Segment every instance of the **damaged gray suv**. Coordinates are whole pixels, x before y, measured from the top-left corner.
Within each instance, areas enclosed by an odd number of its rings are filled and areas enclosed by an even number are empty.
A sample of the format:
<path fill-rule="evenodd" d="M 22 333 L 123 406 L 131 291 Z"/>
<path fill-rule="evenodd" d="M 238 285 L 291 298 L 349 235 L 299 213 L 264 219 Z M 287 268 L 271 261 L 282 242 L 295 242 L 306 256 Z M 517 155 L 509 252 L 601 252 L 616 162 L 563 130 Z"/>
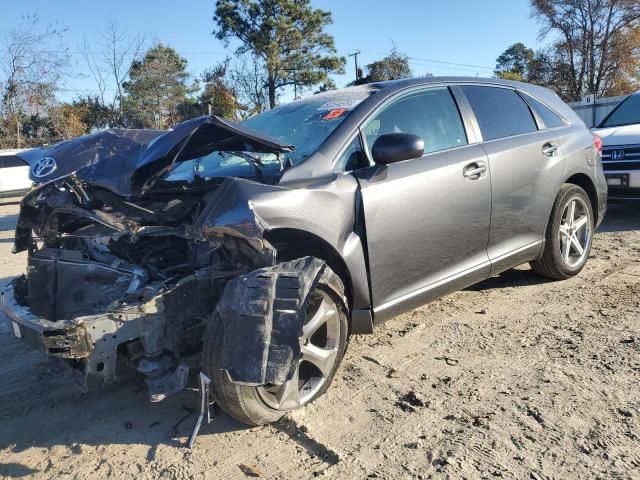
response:
<path fill-rule="evenodd" d="M 320 94 L 270 110 L 238 124 L 208 116 L 184 122 L 170 131 L 112 129 L 18 155 L 30 165 L 32 180 L 40 184 L 23 199 L 15 236 L 14 252 L 28 251 L 28 271 L 2 294 L 3 306 L 16 336 L 69 366 L 78 385 L 84 390 L 112 382 L 126 368 L 143 373 L 153 402 L 185 388 L 189 371 L 201 369 L 211 380 L 213 396 L 222 408 L 242 422 L 262 425 L 314 400 L 327 389 L 345 352 L 349 334 L 372 333 L 374 326 L 396 315 L 527 261 L 540 275 L 561 280 L 578 274 L 588 259 L 593 231 L 605 215 L 607 191 L 597 142 L 577 116 L 554 93 L 539 87 L 494 79 L 428 78 L 373 84 Z"/>

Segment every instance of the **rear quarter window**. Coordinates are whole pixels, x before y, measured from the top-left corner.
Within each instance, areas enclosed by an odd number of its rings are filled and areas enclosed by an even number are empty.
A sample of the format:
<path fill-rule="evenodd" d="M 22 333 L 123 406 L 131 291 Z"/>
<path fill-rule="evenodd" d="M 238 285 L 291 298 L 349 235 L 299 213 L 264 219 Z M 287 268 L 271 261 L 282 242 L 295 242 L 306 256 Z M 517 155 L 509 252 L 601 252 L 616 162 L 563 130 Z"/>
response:
<path fill-rule="evenodd" d="M 483 137 L 485 141 L 513 136 L 537 131 L 537 126 L 527 104 L 514 90 L 506 88 L 479 86 L 463 86 L 462 88 L 475 114 Z"/>
<path fill-rule="evenodd" d="M 548 107 L 533 97 L 526 95 L 525 97 L 527 101 L 540 117 L 544 123 L 546 128 L 556 128 L 561 127 L 566 125 L 565 121 L 561 117 Z"/>

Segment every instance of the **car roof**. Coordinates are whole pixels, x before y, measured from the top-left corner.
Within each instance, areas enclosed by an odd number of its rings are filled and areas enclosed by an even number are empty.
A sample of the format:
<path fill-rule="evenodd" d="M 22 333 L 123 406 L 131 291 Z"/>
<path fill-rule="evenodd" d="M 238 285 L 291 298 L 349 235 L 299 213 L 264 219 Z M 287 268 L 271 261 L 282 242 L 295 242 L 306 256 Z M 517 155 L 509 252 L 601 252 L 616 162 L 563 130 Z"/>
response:
<path fill-rule="evenodd" d="M 418 85 L 423 85 L 448 83 L 467 83 L 484 84 L 508 86 L 514 88 L 518 88 L 522 90 L 528 90 L 532 88 L 544 88 L 532 84 L 510 80 L 497 78 L 479 77 L 453 76 L 426 76 L 422 77 L 374 82 L 365 85 L 351 86 L 336 91 L 355 89 L 361 88 L 365 86 L 375 90 L 397 90 Z"/>
<path fill-rule="evenodd" d="M 573 112 L 551 89 L 537 85 L 523 82 L 495 78 L 477 77 L 453 76 L 427 76 L 415 78 L 385 81 L 356 86 L 352 86 L 332 91 L 335 93 L 340 92 L 347 92 L 353 89 L 358 89 L 364 87 L 368 87 L 376 97 L 388 97 L 396 92 L 412 87 L 424 85 L 424 86 L 441 84 L 481 84 L 508 87 L 517 89 L 537 98 L 543 102 L 551 105 L 567 118 L 575 120 Z"/>

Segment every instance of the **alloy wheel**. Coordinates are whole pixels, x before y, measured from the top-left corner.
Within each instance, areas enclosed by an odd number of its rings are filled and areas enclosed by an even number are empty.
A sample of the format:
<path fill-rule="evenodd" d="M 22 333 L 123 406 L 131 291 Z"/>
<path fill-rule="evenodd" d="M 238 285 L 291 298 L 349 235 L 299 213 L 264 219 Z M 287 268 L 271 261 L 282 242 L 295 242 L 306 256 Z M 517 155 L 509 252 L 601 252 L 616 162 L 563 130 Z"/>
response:
<path fill-rule="evenodd" d="M 561 258 L 566 265 L 571 268 L 575 268 L 580 265 L 588 254 L 588 248 L 591 240 L 592 230 L 588 206 L 583 198 L 577 196 L 571 198 L 567 203 L 561 217 L 561 224 L 559 230 L 560 248 Z"/>
<path fill-rule="evenodd" d="M 267 405 L 277 410 L 291 410 L 299 407 L 307 403 L 319 392 L 329 379 L 333 371 L 337 360 L 340 343 L 341 328 L 338 308 L 329 294 L 319 289 L 312 293 L 307 310 L 302 335 L 300 339 L 301 358 L 295 371 L 291 378 L 281 385 L 258 387 L 258 392 L 260 396 Z"/>

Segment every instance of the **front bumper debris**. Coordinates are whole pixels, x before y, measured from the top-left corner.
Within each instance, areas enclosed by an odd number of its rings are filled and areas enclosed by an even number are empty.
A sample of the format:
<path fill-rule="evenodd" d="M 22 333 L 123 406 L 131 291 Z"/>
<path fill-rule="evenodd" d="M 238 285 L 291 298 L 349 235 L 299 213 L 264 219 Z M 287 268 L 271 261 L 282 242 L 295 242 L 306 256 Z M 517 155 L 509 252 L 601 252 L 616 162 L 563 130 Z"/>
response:
<path fill-rule="evenodd" d="M 161 355 L 162 351 L 162 341 L 165 331 L 165 319 L 160 315 L 146 314 L 134 307 L 127 308 L 117 312 L 84 316 L 69 320 L 50 321 L 35 315 L 28 309 L 20 305 L 16 299 L 14 288 L 10 287 L 0 293 L 0 301 L 3 310 L 8 318 L 15 336 L 21 339 L 30 346 L 48 356 L 62 360 L 67 366 L 71 367 L 75 384 L 84 392 L 89 391 L 89 384 L 100 386 L 116 381 L 116 368 L 119 346 L 128 342 L 140 339 L 144 353 Z"/>
<path fill-rule="evenodd" d="M 90 355 L 93 347 L 83 322 L 76 320 L 66 320 L 50 321 L 39 317 L 33 314 L 27 309 L 19 305 L 15 299 L 13 288 L 10 287 L 0 293 L 0 303 L 6 315 L 10 322 L 15 336 L 22 339 L 33 348 L 49 356 L 67 359 L 83 359 Z"/>

